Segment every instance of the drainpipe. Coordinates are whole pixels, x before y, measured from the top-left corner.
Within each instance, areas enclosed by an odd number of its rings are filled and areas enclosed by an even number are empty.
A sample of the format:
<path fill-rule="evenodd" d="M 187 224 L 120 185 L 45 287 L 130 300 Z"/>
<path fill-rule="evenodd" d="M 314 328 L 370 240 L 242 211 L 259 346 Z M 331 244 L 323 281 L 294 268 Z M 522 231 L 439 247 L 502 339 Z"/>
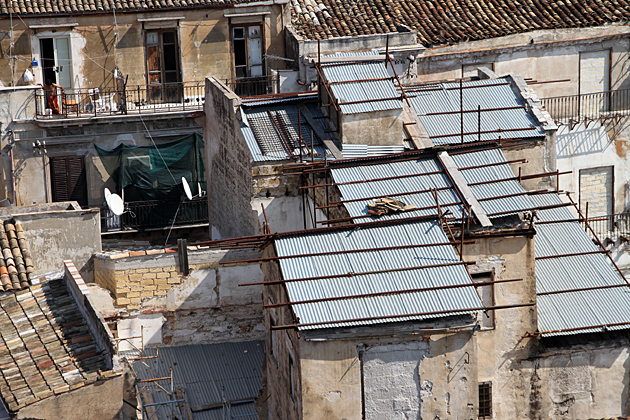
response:
<path fill-rule="evenodd" d="M 13 205 L 17 205 L 16 200 L 16 190 L 15 169 L 15 165 L 14 160 L 13 149 L 15 145 L 13 137 L 13 131 L 9 129 L 9 133 L 11 137 L 11 139 L 8 145 L 11 163 L 11 173 L 12 191 Z"/>

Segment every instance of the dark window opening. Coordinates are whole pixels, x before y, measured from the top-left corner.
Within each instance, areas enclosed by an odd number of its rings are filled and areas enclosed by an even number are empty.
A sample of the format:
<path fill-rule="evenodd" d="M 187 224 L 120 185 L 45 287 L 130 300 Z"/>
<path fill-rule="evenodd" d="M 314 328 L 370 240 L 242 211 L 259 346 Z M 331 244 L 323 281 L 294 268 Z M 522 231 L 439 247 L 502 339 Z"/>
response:
<path fill-rule="evenodd" d="M 289 373 L 290 383 L 289 390 L 291 399 L 294 403 L 295 399 L 295 379 L 294 364 L 293 359 L 289 354 Z"/>
<path fill-rule="evenodd" d="M 179 66 L 179 54 L 177 40 L 177 35 L 175 31 L 150 31 L 145 33 L 146 45 L 147 77 L 147 82 L 149 86 L 148 101 L 167 102 L 180 102 L 182 98 L 182 88 L 176 84 L 181 81 L 181 74 Z"/>
<path fill-rule="evenodd" d="M 263 63 L 264 49 L 262 31 L 262 27 L 259 23 L 245 26 L 233 27 L 231 29 L 233 58 L 234 62 L 234 74 L 235 78 L 233 91 L 242 96 L 248 96 L 268 93 L 267 90 L 265 74 Z"/>
<path fill-rule="evenodd" d="M 479 419 L 488 419 L 492 418 L 492 387 L 491 382 L 483 382 L 479 384 Z"/>
<path fill-rule="evenodd" d="M 87 193 L 87 183 L 84 156 L 68 156 L 66 157 L 50 157 L 51 186 L 53 202 L 76 201 L 84 208 L 88 206 Z"/>
<path fill-rule="evenodd" d="M 492 307 L 495 305 L 494 286 L 493 284 L 489 284 L 476 287 L 481 297 L 484 307 Z M 483 329 L 493 329 L 495 318 L 494 310 L 488 310 L 487 313 L 480 313 L 481 320 L 480 325 Z M 488 283 L 494 281 L 494 272 L 485 272 L 479 273 L 470 274 L 475 283 Z"/>
<path fill-rule="evenodd" d="M 43 78 L 42 84 L 49 80 L 53 81 L 52 82 L 57 84 L 57 75 L 54 70 L 55 66 L 55 62 L 54 45 L 52 38 L 44 38 L 40 40 L 41 63 Z"/>

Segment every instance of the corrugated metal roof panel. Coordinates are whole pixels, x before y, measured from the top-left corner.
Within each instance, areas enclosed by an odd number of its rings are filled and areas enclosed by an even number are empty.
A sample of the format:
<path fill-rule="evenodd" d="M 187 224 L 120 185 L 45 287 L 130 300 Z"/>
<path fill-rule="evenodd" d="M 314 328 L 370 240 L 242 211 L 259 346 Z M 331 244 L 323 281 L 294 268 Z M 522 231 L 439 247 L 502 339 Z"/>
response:
<path fill-rule="evenodd" d="M 505 213 L 511 211 L 517 212 L 529 210 L 535 206 L 520 184 L 515 180 L 510 180 L 478 185 L 474 185 L 470 187 L 475 197 L 480 203 L 487 215 L 498 213 L 502 214 L 493 217 L 503 217 L 512 213 Z M 496 163 L 507 162 L 503 165 L 487 166 L 460 171 L 466 182 L 470 184 L 495 180 L 513 178 L 515 176 L 501 149 L 493 149 L 452 155 L 453 160 L 458 168 L 463 168 Z M 508 195 L 511 194 L 524 194 L 516 196 L 487 200 L 483 199 Z"/>
<path fill-rule="evenodd" d="M 451 83 L 410 89 L 406 89 L 412 105 L 419 117 L 428 134 L 435 145 L 461 143 L 461 114 L 425 115 L 429 113 L 461 111 L 460 94 L 459 87 L 459 83 Z M 544 137 L 544 132 L 537 121 L 522 107 L 521 109 L 505 109 L 481 112 L 481 125 L 479 125 L 479 116 L 476 112 L 464 113 L 464 133 L 475 133 L 479 130 L 486 131 L 502 130 L 502 132 L 464 135 L 464 143 L 495 140 L 500 137 L 504 139 L 519 138 Z M 462 91 L 464 110 L 477 110 L 479 105 L 483 109 L 493 109 L 519 106 L 523 106 L 522 101 L 516 95 L 509 85 L 505 84 L 505 79 L 496 79 L 466 82 L 462 85 L 466 87 Z M 517 129 L 530 128 L 534 129 L 521 130 L 513 131 Z M 453 134 L 447 137 L 433 137 Z M 472 89 L 468 86 L 479 86 Z"/>
<path fill-rule="evenodd" d="M 536 279 L 537 293 L 545 293 L 606 286 L 624 285 L 620 287 L 592 290 L 575 291 L 537 296 L 538 324 L 539 331 L 546 332 L 543 336 L 569 335 L 602 331 L 606 329 L 619 329 L 630 328 L 630 324 L 607 327 L 602 326 L 611 324 L 630 323 L 630 291 L 625 282 L 603 254 L 588 254 L 565 256 L 561 255 L 589 252 L 600 250 L 584 231 L 579 222 L 559 222 L 536 225 L 535 252 L 536 257 L 556 256 L 555 258 L 536 259 Z M 570 220 L 574 217 L 567 207 L 537 211 L 539 219 L 544 221 L 563 220 Z M 530 196 L 536 206 L 545 206 L 563 203 L 559 196 L 555 193 Z"/>
<path fill-rule="evenodd" d="M 445 173 L 435 174 L 348 184 L 338 186 L 344 200 L 367 199 L 343 204 L 352 217 L 363 216 L 367 215 L 367 204 L 374 201 L 368 197 L 385 196 L 390 196 L 409 205 L 415 204 L 418 208 L 435 207 L 436 203 L 432 192 L 414 193 L 412 192 L 429 190 L 435 188 L 453 187 Z M 332 168 L 332 176 L 337 184 L 341 183 L 391 177 L 426 173 L 439 171 L 443 168 L 435 158 L 423 158 L 417 160 L 338 168 Z M 438 191 L 438 197 L 441 206 L 451 211 L 454 218 L 461 218 L 462 207 L 460 203 L 460 199 L 453 188 Z M 437 214 L 437 208 L 429 208 L 422 210 L 418 210 L 381 216 L 378 220 L 396 219 Z M 355 219 L 355 223 L 373 222 L 373 218 Z M 407 192 L 411 194 L 396 195 Z"/>
<path fill-rule="evenodd" d="M 245 98 L 241 98 L 243 105 L 248 106 L 278 105 L 283 104 L 295 102 L 302 102 L 306 100 L 315 100 L 319 97 L 315 94 L 313 95 L 304 95 L 288 98 L 251 98 L 253 97 Z"/>
<path fill-rule="evenodd" d="M 159 347 L 159 358 L 133 362 L 133 368 L 141 380 L 169 376 L 169 367 L 173 367 L 174 386 L 184 386 L 190 406 L 196 406 L 222 402 L 224 396 L 227 401 L 252 399 L 258 395 L 262 385 L 262 364 L 264 356 L 264 341 L 251 341 L 245 342 L 179 346 L 173 347 Z M 169 396 L 156 385 L 152 384 L 147 386 L 152 392 L 154 402 L 164 402 L 169 400 Z M 194 420 L 211 420 L 216 418 L 213 410 L 194 412 Z M 163 408 L 155 414 L 159 419 L 170 419 L 171 410 Z M 145 351 L 147 356 L 155 355 L 155 349 L 148 347 Z M 178 411 L 177 404 L 172 404 L 173 408 Z M 238 408 L 246 411 L 247 406 Z"/>
<path fill-rule="evenodd" d="M 399 291 L 429 287 L 458 284 L 468 284 L 472 281 L 463 265 L 420 268 L 424 266 L 447 263 L 455 263 L 459 261 L 451 245 L 440 245 L 403 249 L 366 251 L 362 252 L 299 257 L 304 254 L 402 246 L 443 243 L 448 241 L 438 221 L 423 221 L 414 223 L 318 233 L 296 236 L 282 237 L 275 242 L 279 256 L 299 256 L 294 258 L 280 260 L 280 266 L 285 280 L 379 271 L 371 274 L 356 274 L 350 277 L 290 282 L 285 283 L 291 301 L 298 301 Z M 336 326 L 364 325 L 448 316 L 456 314 L 387 318 L 391 316 L 450 310 L 465 310 L 482 306 L 473 286 L 451 289 L 389 294 L 385 295 L 291 305 L 302 324 L 313 323 L 325 323 L 320 325 L 302 327 L 302 329 L 326 328 Z M 383 318 L 341 323 L 342 320 L 371 318 Z M 382 271 L 418 267 L 419 268 L 393 272 Z"/>
<path fill-rule="evenodd" d="M 341 65 L 327 66 L 321 67 L 325 78 L 329 82 L 335 82 L 330 87 L 332 94 L 339 101 L 343 114 L 352 114 L 387 110 L 402 109 L 402 101 L 398 99 L 392 99 L 400 96 L 395 87 L 393 81 L 390 77 L 382 62 L 360 62 Z M 344 102 L 366 101 L 370 102 L 344 105 Z M 389 80 L 371 80 L 389 78 Z"/>
<path fill-rule="evenodd" d="M 352 159 L 364 157 L 371 157 L 405 152 L 405 146 L 374 146 L 363 144 L 344 144 L 342 153 L 345 159 Z"/>

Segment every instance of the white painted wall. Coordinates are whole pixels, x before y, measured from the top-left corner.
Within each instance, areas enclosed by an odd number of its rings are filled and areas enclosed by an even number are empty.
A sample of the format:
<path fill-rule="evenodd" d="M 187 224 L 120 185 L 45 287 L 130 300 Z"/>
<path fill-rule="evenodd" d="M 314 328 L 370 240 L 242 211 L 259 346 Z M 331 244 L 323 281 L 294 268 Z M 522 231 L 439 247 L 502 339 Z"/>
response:
<path fill-rule="evenodd" d="M 258 224 L 257 229 L 258 233 L 263 233 L 262 228 L 265 222 L 264 213 L 263 215 L 261 204 L 264 206 L 270 228 L 272 233 L 279 232 L 287 232 L 305 229 L 304 225 L 302 207 L 302 198 L 299 196 L 283 196 L 279 197 L 256 197 L 251 200 L 252 209 L 257 212 Z M 307 197 L 307 218 L 306 229 L 314 228 L 312 220 L 313 204 L 311 199 Z M 326 220 L 326 216 L 321 210 L 316 209 L 316 221 Z M 321 227 L 326 225 L 319 224 L 317 227 Z"/>
<path fill-rule="evenodd" d="M 615 202 L 614 211 L 618 213 L 630 208 L 630 196 L 629 192 L 630 184 L 630 165 L 623 152 L 626 144 L 618 144 L 618 142 L 626 143 L 621 135 L 615 141 L 611 141 L 606 129 L 598 122 L 591 122 L 588 126 L 584 123 L 579 124 L 571 130 L 569 126 L 565 125 L 559 128 L 556 135 L 557 153 L 557 166 L 560 171 L 573 171 L 572 174 L 560 176 L 560 189 L 570 191 L 575 193 L 574 199 L 579 200 L 579 170 L 604 166 L 614 166 L 614 195 Z M 622 120 L 619 126 L 623 130 L 628 122 Z"/>

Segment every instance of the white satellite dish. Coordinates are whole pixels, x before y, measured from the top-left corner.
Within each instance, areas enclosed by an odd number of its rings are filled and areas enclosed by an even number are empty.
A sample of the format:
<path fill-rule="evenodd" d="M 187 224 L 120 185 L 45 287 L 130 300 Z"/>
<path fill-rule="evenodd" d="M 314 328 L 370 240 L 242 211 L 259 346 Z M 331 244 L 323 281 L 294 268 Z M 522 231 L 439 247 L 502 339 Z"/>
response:
<path fill-rule="evenodd" d="M 182 182 L 184 190 L 188 199 L 191 200 L 193 199 L 192 193 L 189 185 L 185 177 L 182 177 Z"/>
<path fill-rule="evenodd" d="M 122 199 L 119 195 L 114 193 L 115 194 L 110 194 L 110 195 L 107 201 L 107 204 L 110 210 L 117 216 L 119 216 L 123 214 L 124 210 L 124 204 Z"/>
<path fill-rule="evenodd" d="M 203 197 L 203 193 L 204 193 L 201 188 L 201 185 L 198 181 L 198 195 L 199 197 Z"/>
<path fill-rule="evenodd" d="M 105 201 L 107 202 L 109 198 L 111 195 L 111 193 L 109 189 L 107 188 L 104 189 L 104 193 Z"/>

